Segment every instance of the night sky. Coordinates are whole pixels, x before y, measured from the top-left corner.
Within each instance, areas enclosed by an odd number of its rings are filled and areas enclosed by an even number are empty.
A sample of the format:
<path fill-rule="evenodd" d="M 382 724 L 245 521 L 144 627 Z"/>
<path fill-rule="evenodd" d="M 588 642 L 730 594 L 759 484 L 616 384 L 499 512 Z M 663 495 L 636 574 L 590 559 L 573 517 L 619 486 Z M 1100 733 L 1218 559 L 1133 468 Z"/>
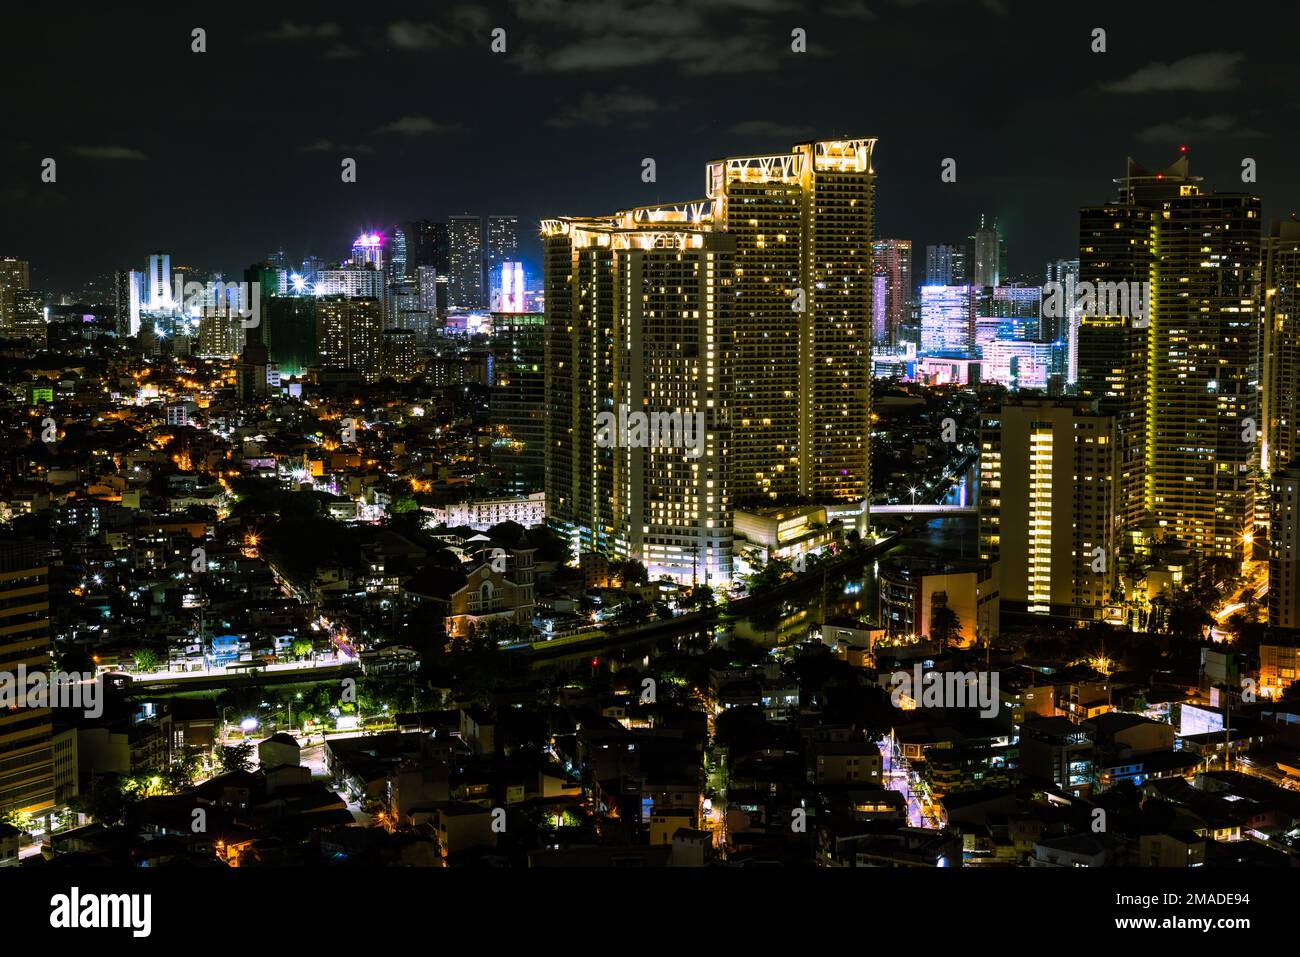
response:
<path fill-rule="evenodd" d="M 113 268 L 140 268 L 155 248 L 170 252 L 173 262 L 233 274 L 281 246 L 295 263 L 308 254 L 339 260 L 362 228 L 462 212 L 520 214 L 525 257 L 535 264 L 537 219 L 703 196 L 705 161 L 736 153 L 785 151 L 796 139 L 851 135 L 877 136 L 877 236 L 911 238 L 917 245 L 965 238 L 985 211 L 1004 223 L 1011 269 L 1038 278 L 1046 259 L 1077 256 L 1077 207 L 1108 200 L 1128 154 L 1151 166 L 1168 164 L 1187 143 L 1193 171 L 1220 189 L 1258 190 L 1269 218 L 1300 208 L 1300 171 L 1294 162 L 1300 81 L 1292 32 L 1239 4 L 1053 3 L 1042 0 L 836 0 L 815 5 L 782 0 L 522 0 L 481 4 L 427 3 L 196 4 L 100 4 L 77 13 L 62 3 L 8 3 L 0 36 L 0 71 L 4 84 L 0 157 L 0 253 L 30 260 L 34 288 L 70 292 Z M 1240 184 L 1241 159 L 1258 160 L 1258 184 Z M 939 181 L 943 157 L 958 159 L 957 184 Z M 358 183 L 339 181 L 345 155 L 358 160 Z M 40 182 L 41 159 L 57 159 L 57 184 Z M 1107 29 L 1107 53 L 1090 53 L 1091 30 Z M 207 53 L 191 53 L 192 28 L 207 29 Z M 807 30 L 808 53 L 789 50 L 794 27 Z M 490 52 L 492 28 L 506 29 L 507 53 Z M 641 182 L 643 157 L 657 162 L 658 183 Z"/>

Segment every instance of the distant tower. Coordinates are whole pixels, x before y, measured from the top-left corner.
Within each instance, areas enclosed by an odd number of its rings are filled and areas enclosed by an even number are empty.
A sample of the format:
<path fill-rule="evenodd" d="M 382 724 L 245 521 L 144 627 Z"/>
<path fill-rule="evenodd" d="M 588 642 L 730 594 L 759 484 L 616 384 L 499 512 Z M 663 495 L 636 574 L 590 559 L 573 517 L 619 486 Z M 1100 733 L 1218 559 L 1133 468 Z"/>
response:
<path fill-rule="evenodd" d="M 363 232 L 353 243 L 351 253 L 352 267 L 371 267 L 378 270 L 382 270 L 384 261 L 383 252 L 383 238 L 378 232 Z"/>
<path fill-rule="evenodd" d="M 1122 503 L 1126 525 L 1136 524 L 1145 514 L 1158 523 L 1166 535 L 1203 555 L 1241 561 L 1254 523 L 1255 480 L 1260 454 L 1257 438 L 1246 438 L 1248 420 L 1259 426 L 1258 359 L 1260 312 L 1257 283 L 1261 262 L 1260 199 L 1248 193 L 1203 191 L 1184 155 L 1162 171 L 1147 170 L 1129 159 L 1116 202 L 1080 210 L 1080 281 L 1096 285 L 1096 303 L 1082 312 L 1079 341 L 1079 392 L 1112 408 L 1120 426 Z"/>
<path fill-rule="evenodd" d="M 448 228 L 449 256 L 449 306 L 453 309 L 480 309 L 484 306 L 483 283 L 483 239 L 481 218 L 477 216 L 462 215 L 450 217 Z"/>

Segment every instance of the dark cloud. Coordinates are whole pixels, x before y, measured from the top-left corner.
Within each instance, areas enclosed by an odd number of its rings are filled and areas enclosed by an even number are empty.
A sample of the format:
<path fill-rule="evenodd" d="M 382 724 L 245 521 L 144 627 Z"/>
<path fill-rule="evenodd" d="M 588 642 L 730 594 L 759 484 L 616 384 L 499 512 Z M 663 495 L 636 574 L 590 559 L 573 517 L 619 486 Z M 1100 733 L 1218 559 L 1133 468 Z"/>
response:
<path fill-rule="evenodd" d="M 118 161 L 143 161 L 149 158 L 140 150 L 114 145 L 97 145 L 95 146 L 78 146 L 73 148 L 73 153 L 83 158 Z"/>
<path fill-rule="evenodd" d="M 1102 89 L 1108 92 L 1126 94 L 1139 94 L 1173 92 L 1216 92 L 1235 88 L 1239 83 L 1237 69 L 1245 59 L 1245 54 L 1238 52 L 1209 52 L 1192 55 L 1169 63 L 1159 62 L 1147 65 L 1121 80 L 1102 84 Z"/>

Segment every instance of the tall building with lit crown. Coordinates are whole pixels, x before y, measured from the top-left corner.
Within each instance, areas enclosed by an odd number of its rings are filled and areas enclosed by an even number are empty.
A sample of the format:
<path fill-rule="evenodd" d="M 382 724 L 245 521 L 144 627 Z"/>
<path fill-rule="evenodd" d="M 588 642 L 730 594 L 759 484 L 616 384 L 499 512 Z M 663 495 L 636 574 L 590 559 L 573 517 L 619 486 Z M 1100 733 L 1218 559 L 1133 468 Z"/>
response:
<path fill-rule="evenodd" d="M 16 675 L 20 665 L 31 671 L 49 671 L 51 650 L 48 573 L 48 561 L 42 546 L 21 542 L 0 542 L 0 672 Z M 55 800 L 52 714 L 49 707 L 0 708 L 0 815 L 10 811 L 38 812 L 52 806 Z"/>
<path fill-rule="evenodd" d="M 1296 462 L 1300 451 L 1300 223 L 1293 221 L 1273 221 L 1266 241 L 1263 290 L 1264 322 L 1261 429 L 1263 444 L 1262 465 L 1271 473 Z"/>
<path fill-rule="evenodd" d="M 462 215 L 450 217 L 448 227 L 448 263 L 449 273 L 448 304 L 450 308 L 467 310 L 480 309 L 484 306 L 483 239 L 482 221 L 479 216 Z"/>
<path fill-rule="evenodd" d="M 1001 603 L 1005 611 L 1081 621 L 1101 619 L 1116 581 L 1116 559 L 1120 532 L 1115 418 L 1089 410 L 1087 403 L 1058 400 L 1028 399 L 981 415 L 980 448 L 979 558 L 999 562 Z"/>
<path fill-rule="evenodd" d="M 379 233 L 367 232 L 361 234 L 354 242 L 351 249 L 351 267 L 355 269 L 369 268 L 382 271 L 384 264 L 383 238 Z"/>
<path fill-rule="evenodd" d="M 874 172 L 871 162 L 875 139 L 858 138 L 796 144 L 789 153 L 733 157 L 708 164 L 706 193 L 713 206 L 713 222 L 736 239 L 735 391 L 733 416 L 732 485 L 736 501 L 748 504 L 796 496 L 822 503 L 866 501 L 869 497 L 869 460 Z"/>
<path fill-rule="evenodd" d="M 1183 157 L 1161 172 L 1149 171 L 1130 160 L 1115 203 L 1081 210 L 1080 281 L 1094 283 L 1095 305 L 1082 311 L 1079 334 L 1079 393 L 1104 400 L 1120 421 L 1123 512 L 1128 528 L 1148 516 L 1168 535 L 1205 555 L 1241 561 L 1254 521 L 1254 485 L 1258 460 L 1259 303 L 1257 293 L 1261 231 L 1259 198 L 1245 193 L 1204 192 Z"/>
<path fill-rule="evenodd" d="M 576 550 L 641 560 L 654 578 L 665 575 L 684 583 L 723 584 L 732 578 L 732 518 L 728 466 L 730 430 L 734 241 L 704 222 L 705 203 L 639 208 L 600 218 L 547 220 L 543 224 L 546 295 L 545 346 L 545 478 L 548 517 L 574 533 Z M 632 415 L 658 416 L 661 426 L 675 419 L 679 428 L 639 429 Z"/>

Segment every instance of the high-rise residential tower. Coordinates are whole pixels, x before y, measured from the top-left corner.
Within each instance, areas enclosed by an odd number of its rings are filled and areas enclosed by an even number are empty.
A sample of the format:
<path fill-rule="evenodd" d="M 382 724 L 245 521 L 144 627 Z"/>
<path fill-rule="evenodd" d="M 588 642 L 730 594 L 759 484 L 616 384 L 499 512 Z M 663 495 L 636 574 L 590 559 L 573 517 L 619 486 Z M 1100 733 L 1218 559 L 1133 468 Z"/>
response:
<path fill-rule="evenodd" d="M 462 215 L 450 217 L 448 227 L 449 263 L 448 304 L 451 309 L 480 309 L 484 307 L 483 244 L 482 220 L 479 216 Z"/>
<path fill-rule="evenodd" d="M 1300 451 L 1300 223 L 1293 221 L 1273 221 L 1265 247 L 1263 294 L 1264 320 L 1261 430 L 1263 434 L 1263 466 L 1272 473 L 1297 462 Z"/>
<path fill-rule="evenodd" d="M 733 157 L 708 164 L 707 191 L 716 224 L 736 239 L 735 385 L 732 448 L 732 489 L 738 503 L 760 503 L 795 496 L 823 503 L 858 503 L 869 498 L 869 449 L 872 298 L 871 252 L 874 204 L 873 138 L 799 143 L 788 153 Z"/>
<path fill-rule="evenodd" d="M 559 219 L 543 222 L 546 287 L 545 360 L 545 478 L 548 516 L 573 533 L 577 550 L 642 561 L 653 578 L 666 574 L 680 582 L 723 584 L 731 579 L 732 517 L 728 468 L 730 429 L 734 240 L 701 221 L 702 203 L 636 209 L 597 219 Z"/>
<path fill-rule="evenodd" d="M 43 546 L 15 541 L 0 541 L 0 673 L 17 674 L 20 666 L 31 672 L 49 672 L 51 651 L 48 560 Z M 53 728 L 51 708 L 32 705 L 0 709 L 0 815 L 12 811 L 36 812 L 52 806 L 55 798 L 53 748 Z"/>
<path fill-rule="evenodd" d="M 9 333 L 16 327 L 16 295 L 19 291 L 28 289 L 30 281 L 29 262 L 9 257 L 0 258 L 0 333 Z"/>
<path fill-rule="evenodd" d="M 317 336 L 319 365 L 325 369 L 354 369 L 365 382 L 376 382 L 383 375 L 383 321 L 380 301 L 376 298 L 331 296 L 318 299 L 317 312 Z"/>
<path fill-rule="evenodd" d="M 1116 415 L 1120 429 L 1122 509 L 1126 526 L 1135 526 L 1144 516 L 1204 556 L 1241 560 L 1254 522 L 1253 489 L 1258 461 L 1259 306 L 1257 289 L 1261 233 L 1259 198 L 1248 194 L 1206 192 L 1189 172 L 1185 155 L 1163 171 L 1153 172 L 1130 160 L 1115 203 L 1081 210 L 1080 279 L 1094 297 L 1081 311 L 1078 354 L 1080 395 L 1102 401 Z"/>
<path fill-rule="evenodd" d="M 971 238 L 973 251 L 973 285 L 981 288 L 998 286 L 1001 281 L 1005 259 L 1005 246 L 1003 237 L 996 223 L 987 226 L 985 218 L 982 214 L 980 226 Z"/>
<path fill-rule="evenodd" d="M 1007 611 L 1077 620 L 1100 620 L 1115 583 L 1120 530 L 1114 417 L 1090 411 L 1087 403 L 1035 399 L 1004 406 L 981 416 L 979 536 L 981 559 L 998 562 L 1002 607 Z"/>

